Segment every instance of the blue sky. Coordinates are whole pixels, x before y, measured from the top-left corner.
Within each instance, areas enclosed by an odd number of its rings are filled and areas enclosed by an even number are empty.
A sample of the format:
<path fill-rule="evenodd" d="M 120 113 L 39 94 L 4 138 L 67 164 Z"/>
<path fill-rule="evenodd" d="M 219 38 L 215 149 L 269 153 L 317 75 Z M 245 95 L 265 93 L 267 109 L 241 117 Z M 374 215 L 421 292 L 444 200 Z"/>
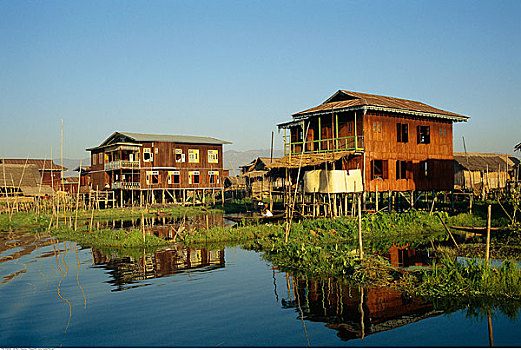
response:
<path fill-rule="evenodd" d="M 7 157 L 49 157 L 52 146 L 54 159 L 60 150 L 60 120 L 64 119 L 64 157 L 81 159 L 89 155 L 84 148 L 97 146 L 114 131 L 210 136 L 234 142 L 224 149 L 246 150 L 270 147 L 271 132 L 276 131 L 275 149 L 282 149 L 282 143 L 275 124 L 291 119 L 291 114 L 319 104 L 339 89 L 386 95 L 421 101 L 439 108 L 470 116 L 469 123 L 455 123 L 454 151 L 462 150 L 462 135 L 466 141 L 468 151 L 510 153 L 521 138 L 521 1 L 133 1 L 0 1 L 0 155 Z"/>

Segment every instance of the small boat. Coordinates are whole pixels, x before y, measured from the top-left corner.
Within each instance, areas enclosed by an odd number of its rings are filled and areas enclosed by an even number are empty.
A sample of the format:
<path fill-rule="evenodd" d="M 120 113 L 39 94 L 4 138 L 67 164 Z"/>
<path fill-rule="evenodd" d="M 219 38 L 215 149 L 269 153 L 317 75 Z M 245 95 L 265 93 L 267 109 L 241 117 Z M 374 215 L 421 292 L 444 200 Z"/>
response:
<path fill-rule="evenodd" d="M 241 216 L 225 216 L 226 219 L 237 222 L 257 222 L 257 221 L 261 223 L 271 222 L 275 222 L 284 219 L 285 215 L 284 211 L 283 213 L 278 213 L 271 216 L 263 216 L 259 214 L 255 215 Z"/>

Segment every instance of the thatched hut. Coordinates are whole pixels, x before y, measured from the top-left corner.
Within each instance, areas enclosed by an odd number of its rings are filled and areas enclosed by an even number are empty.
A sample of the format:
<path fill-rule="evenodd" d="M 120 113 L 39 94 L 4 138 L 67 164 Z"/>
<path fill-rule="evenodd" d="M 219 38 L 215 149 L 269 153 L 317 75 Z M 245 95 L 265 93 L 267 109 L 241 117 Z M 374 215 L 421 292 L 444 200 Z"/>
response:
<path fill-rule="evenodd" d="M 477 194 L 493 190 L 506 188 L 508 182 L 512 180 L 515 176 L 514 172 L 518 166 L 520 162 L 518 158 L 506 154 L 484 153 L 473 153 L 455 152 L 454 157 L 455 161 L 454 166 L 454 177 L 455 189 L 467 191 L 473 190 Z"/>
<path fill-rule="evenodd" d="M 3 196 L 7 195 L 35 197 L 55 194 L 53 190 L 49 185 L 43 185 L 41 181 L 41 176 L 38 167 L 33 164 L 20 165 L 18 164 L 0 164 L 0 194 Z"/>

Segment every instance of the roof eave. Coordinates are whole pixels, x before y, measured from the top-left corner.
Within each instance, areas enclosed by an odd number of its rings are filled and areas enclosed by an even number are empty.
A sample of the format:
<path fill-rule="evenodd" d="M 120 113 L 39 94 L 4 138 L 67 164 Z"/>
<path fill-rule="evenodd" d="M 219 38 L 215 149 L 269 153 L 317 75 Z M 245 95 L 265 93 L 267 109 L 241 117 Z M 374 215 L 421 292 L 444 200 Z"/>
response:
<path fill-rule="evenodd" d="M 299 113 L 292 115 L 295 121 L 300 121 L 305 120 L 311 117 L 337 112 L 353 111 L 358 110 L 363 110 L 384 111 L 388 112 L 405 114 L 409 115 L 425 117 L 431 118 L 448 119 L 457 122 L 466 122 L 470 117 L 465 116 L 461 115 L 452 115 L 436 113 L 424 112 L 411 110 L 379 106 L 372 106 L 367 105 L 363 106 L 347 107 L 335 109 L 334 108 L 330 109 L 313 112 L 305 113 Z M 290 123 L 286 123 L 278 124 L 279 128 L 286 128 L 281 125 Z"/>

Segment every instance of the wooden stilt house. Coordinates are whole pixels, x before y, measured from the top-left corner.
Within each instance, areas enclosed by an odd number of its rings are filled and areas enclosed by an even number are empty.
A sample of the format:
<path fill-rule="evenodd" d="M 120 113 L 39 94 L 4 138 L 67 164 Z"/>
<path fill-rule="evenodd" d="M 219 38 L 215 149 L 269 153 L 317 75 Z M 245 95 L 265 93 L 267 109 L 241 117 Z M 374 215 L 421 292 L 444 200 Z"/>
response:
<path fill-rule="evenodd" d="M 164 135 L 121 132 L 115 132 L 99 146 L 87 149 L 91 154 L 91 166 L 90 175 L 92 190 L 110 190 L 116 195 L 118 204 L 125 204 L 134 203 L 142 205 L 145 201 L 149 203 L 181 202 L 185 203 L 189 195 L 195 204 L 195 196 L 199 195 L 201 200 L 208 190 L 214 195 L 217 190 L 222 191 L 223 156 L 222 145 L 231 143 L 209 137 L 177 135 Z"/>
<path fill-rule="evenodd" d="M 292 115 L 294 120 L 277 125 L 285 131 L 285 156 L 269 166 L 273 173 L 288 171 L 293 185 L 297 173 L 296 169 L 301 169 L 301 176 L 307 171 L 315 169 L 334 170 L 351 170 L 360 169 L 362 175 L 361 180 L 364 192 L 390 191 L 399 192 L 441 190 L 452 190 L 454 185 L 454 163 L 452 129 L 453 123 L 467 121 L 469 117 L 436 108 L 420 102 L 391 97 L 339 90 L 320 105 Z"/>

